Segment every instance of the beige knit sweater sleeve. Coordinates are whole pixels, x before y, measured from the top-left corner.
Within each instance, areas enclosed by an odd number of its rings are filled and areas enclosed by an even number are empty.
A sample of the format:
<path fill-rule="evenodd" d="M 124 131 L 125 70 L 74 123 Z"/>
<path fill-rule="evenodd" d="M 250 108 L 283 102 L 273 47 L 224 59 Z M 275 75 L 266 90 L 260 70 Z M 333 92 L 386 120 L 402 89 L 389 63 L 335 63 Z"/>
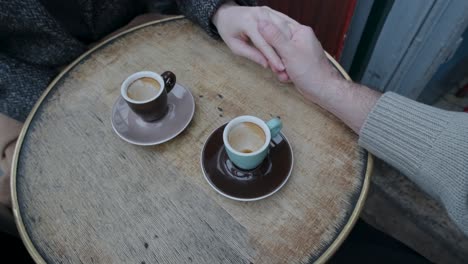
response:
<path fill-rule="evenodd" d="M 419 103 L 393 93 L 388 92 L 381 97 L 367 118 L 360 132 L 359 144 L 375 155 L 393 166 L 399 170 L 433 197 L 443 203 L 450 216 L 464 233 L 468 235 L 468 113 L 446 111 Z"/>

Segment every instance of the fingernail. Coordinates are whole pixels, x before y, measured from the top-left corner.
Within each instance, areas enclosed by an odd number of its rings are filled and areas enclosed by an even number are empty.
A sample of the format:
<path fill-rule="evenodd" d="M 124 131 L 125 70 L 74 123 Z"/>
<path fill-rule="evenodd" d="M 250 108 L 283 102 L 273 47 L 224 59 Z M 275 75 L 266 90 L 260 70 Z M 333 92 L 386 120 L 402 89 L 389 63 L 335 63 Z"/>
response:
<path fill-rule="evenodd" d="M 284 67 L 283 63 L 281 63 L 277 65 L 277 70 L 281 72 L 285 70 L 285 65 Z"/>

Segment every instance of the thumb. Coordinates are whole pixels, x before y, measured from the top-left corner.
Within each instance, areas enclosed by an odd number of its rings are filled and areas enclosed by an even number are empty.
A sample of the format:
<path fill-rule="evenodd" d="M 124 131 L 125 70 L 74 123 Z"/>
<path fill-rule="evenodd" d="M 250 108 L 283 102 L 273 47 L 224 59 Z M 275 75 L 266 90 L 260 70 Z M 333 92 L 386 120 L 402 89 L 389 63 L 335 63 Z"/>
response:
<path fill-rule="evenodd" d="M 285 34 L 273 23 L 266 21 L 260 21 L 258 24 L 258 29 L 260 33 L 267 43 L 271 45 L 276 51 L 280 57 L 286 57 L 288 52 L 289 46 L 289 40 Z"/>

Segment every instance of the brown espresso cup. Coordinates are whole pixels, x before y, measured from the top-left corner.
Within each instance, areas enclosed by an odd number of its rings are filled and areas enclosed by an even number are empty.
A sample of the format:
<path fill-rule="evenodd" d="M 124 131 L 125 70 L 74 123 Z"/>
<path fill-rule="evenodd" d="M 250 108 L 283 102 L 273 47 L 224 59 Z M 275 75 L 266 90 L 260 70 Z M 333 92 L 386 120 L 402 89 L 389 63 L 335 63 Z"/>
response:
<path fill-rule="evenodd" d="M 176 77 L 174 73 L 167 71 L 160 75 L 154 72 L 148 71 L 141 71 L 131 75 L 122 83 L 121 90 L 121 95 L 127 103 L 132 111 L 144 120 L 144 121 L 149 122 L 155 121 L 164 117 L 167 112 L 167 107 L 168 95 L 176 84 Z"/>

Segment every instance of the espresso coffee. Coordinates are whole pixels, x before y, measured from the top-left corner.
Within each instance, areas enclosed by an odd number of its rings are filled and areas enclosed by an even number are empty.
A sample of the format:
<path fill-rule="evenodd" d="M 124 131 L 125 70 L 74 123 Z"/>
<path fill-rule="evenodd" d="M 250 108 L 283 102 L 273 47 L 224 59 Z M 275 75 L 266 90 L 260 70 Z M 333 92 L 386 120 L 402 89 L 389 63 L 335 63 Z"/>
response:
<path fill-rule="evenodd" d="M 243 153 L 251 153 L 256 151 L 260 149 L 264 145 L 266 140 L 266 136 L 264 131 L 261 127 L 254 123 L 250 122 L 243 122 L 234 126 L 229 132 L 228 137 L 228 141 L 231 147 L 237 151 Z"/>
<path fill-rule="evenodd" d="M 131 99 L 137 101 L 143 101 L 148 100 L 156 96 L 160 91 L 161 87 L 160 83 L 156 80 L 152 78 L 147 77 L 143 77 L 136 80 L 129 85 L 127 89 L 127 96 Z"/>

